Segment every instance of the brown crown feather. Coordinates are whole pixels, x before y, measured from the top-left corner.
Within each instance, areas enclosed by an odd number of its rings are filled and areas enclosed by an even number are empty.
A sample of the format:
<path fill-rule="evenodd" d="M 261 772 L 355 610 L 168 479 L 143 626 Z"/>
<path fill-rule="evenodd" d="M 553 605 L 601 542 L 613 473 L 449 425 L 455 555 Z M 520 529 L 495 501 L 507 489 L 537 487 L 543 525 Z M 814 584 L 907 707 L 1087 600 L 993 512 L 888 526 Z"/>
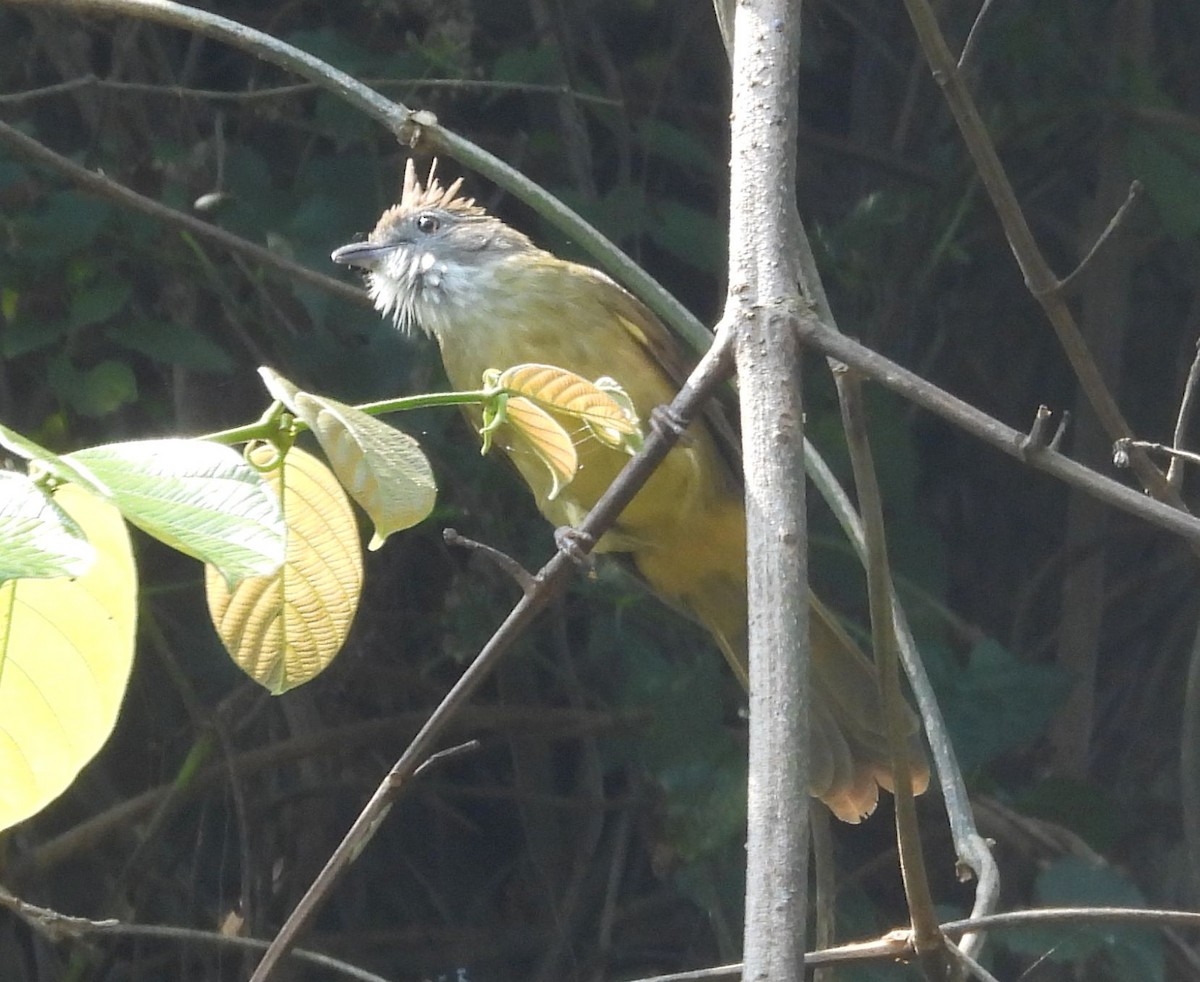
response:
<path fill-rule="evenodd" d="M 424 184 L 417 178 L 414 160 L 410 157 L 406 162 L 402 195 L 399 202 L 383 213 L 377 226 L 377 231 L 390 226 L 404 217 L 418 211 L 426 209 L 445 209 L 462 216 L 473 217 L 485 217 L 486 211 L 473 198 L 457 196 L 463 184 L 462 176 L 444 187 L 435 176 L 439 159 L 434 158 L 431 162 L 427 178 Z"/>

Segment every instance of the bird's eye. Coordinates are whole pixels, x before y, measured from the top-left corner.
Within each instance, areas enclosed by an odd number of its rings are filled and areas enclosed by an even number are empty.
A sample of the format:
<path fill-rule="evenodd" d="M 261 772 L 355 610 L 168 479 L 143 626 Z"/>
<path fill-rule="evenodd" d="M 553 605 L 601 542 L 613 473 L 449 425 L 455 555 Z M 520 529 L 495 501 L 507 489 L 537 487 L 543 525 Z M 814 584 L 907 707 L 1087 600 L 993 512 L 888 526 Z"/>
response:
<path fill-rule="evenodd" d="M 419 231 L 425 234 L 434 234 L 440 227 L 440 220 L 435 216 L 429 213 L 425 213 L 418 216 L 415 221 L 416 227 Z"/>

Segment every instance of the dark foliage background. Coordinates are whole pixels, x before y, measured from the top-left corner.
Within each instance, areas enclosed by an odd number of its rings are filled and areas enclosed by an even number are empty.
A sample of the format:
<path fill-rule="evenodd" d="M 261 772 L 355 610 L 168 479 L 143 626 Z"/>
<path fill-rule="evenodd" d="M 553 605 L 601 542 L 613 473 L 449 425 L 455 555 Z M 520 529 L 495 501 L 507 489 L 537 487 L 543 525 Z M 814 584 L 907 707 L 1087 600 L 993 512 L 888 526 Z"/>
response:
<path fill-rule="evenodd" d="M 336 893 L 308 944 L 398 979 L 626 979 L 738 958 L 744 826 L 742 697 L 702 635 L 602 566 L 528 638 L 458 728 L 482 746 L 422 777 Z M 553 542 L 520 486 L 452 414 L 428 412 L 398 421 L 428 446 L 444 489 L 436 516 L 368 558 L 367 592 L 348 648 L 322 678 L 278 700 L 262 695 L 229 664 L 205 619 L 199 568 L 142 538 L 142 650 L 119 726 L 107 749 L 60 802 L 0 840 L 0 880 L 24 898 L 72 913 L 215 929 L 243 918 L 242 931 L 268 937 L 298 898 L 386 768 L 516 596 L 511 582 L 441 543 L 448 525 L 539 566 Z M 1090 504 L 876 390 L 874 435 L 903 592 L 1004 874 L 1005 903 L 1197 903 L 1178 802 L 1180 724 L 1196 587 L 1192 561 L 1176 541 Z M 438 117 L 563 196 L 711 323 L 722 300 L 728 69 L 708 5 L 687 0 L 300 0 L 270 4 L 219 0 L 208 7 L 287 39 Z M 92 196 L 0 145 L 0 420 L 57 449 L 156 434 L 195 434 L 253 419 L 266 402 L 253 368 L 268 363 L 306 387 L 353 402 L 444 386 L 432 346 L 399 338 L 373 314 Z M 800 200 L 842 328 L 1014 426 L 1026 427 L 1039 403 L 1074 412 L 1070 441 L 1077 457 L 1107 470 L 1108 452 L 1018 271 L 899 6 L 864 0 L 811 0 L 806 6 Z M 1146 438 L 1168 440 L 1200 327 L 1196 288 L 1200 223 L 1200 7 L 1160 0 L 1049 0 L 994 5 L 969 65 L 975 94 L 1041 244 L 1065 276 L 1139 178 L 1146 194 L 1078 281 L 1073 302 L 1124 410 Z M 93 20 L 0 5 L 0 117 L 75 161 L 183 211 L 207 195 L 207 218 L 278 253 L 330 273 L 329 249 L 368 229 L 395 195 L 403 157 L 387 134 L 318 92 L 218 44 L 134 21 Z M 1191 942 L 1173 935 L 1055 930 L 998 936 L 990 958 L 1003 977 L 1058 978 L 1200 978 Z M 0 920 L 0 979 L 238 979 L 248 963 L 227 951 L 157 942 L 49 946 L 12 920 Z M 865 827 L 836 829 L 843 933 L 860 937 L 904 920 L 886 803 Z M 859 572 L 822 505 L 812 505 L 819 584 L 854 625 L 864 616 Z M 935 795 L 921 801 L 936 892 L 951 913 L 968 907 Z M 811 434 L 836 464 L 843 458 L 828 373 L 813 358 L 808 393 Z M 524 207 L 468 177 L 468 187 L 489 207 L 562 254 L 579 255 Z M 939 8 L 948 36 L 961 45 L 979 5 L 949 0 Z M 870 968 L 840 975 L 861 979 L 900 971 Z"/>

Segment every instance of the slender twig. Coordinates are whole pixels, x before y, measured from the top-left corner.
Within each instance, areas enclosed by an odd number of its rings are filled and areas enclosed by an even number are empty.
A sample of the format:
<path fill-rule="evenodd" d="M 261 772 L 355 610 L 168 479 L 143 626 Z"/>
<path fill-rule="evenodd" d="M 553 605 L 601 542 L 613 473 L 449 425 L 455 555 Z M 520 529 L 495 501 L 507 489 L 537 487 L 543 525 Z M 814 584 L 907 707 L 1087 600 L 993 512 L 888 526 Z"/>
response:
<path fill-rule="evenodd" d="M 33 930 L 52 942 L 98 935 L 150 938 L 176 942 L 263 951 L 269 946 L 267 941 L 210 931 L 164 925 L 126 924 L 116 919 L 92 919 L 63 914 L 55 910 L 31 904 L 16 897 L 0 886 L 0 906 L 9 909 Z M 297 948 L 289 954 L 294 960 L 316 965 L 361 982 L 390 982 L 380 976 L 328 955 Z"/>
<path fill-rule="evenodd" d="M 1174 448 L 1181 449 L 1186 439 L 1187 429 L 1193 414 L 1200 377 L 1200 342 L 1196 346 L 1196 354 L 1189 369 L 1172 438 Z M 1179 491 L 1182 486 L 1182 464 L 1176 459 L 1172 459 L 1167 472 L 1167 482 Z"/>
<path fill-rule="evenodd" d="M 957 64 L 957 68 L 961 72 L 970 59 L 978 40 L 983 22 L 992 5 L 993 0 L 984 0 L 976 16 L 960 54 Z"/>
<path fill-rule="evenodd" d="M 882 498 L 872 458 L 859 373 L 847 368 L 835 373 L 843 422 L 864 531 L 867 556 L 866 568 L 873 643 L 893 775 L 896 829 L 901 869 L 917 953 L 928 979 L 945 979 L 949 973 L 945 941 L 938 927 L 922 849 L 912 787 L 912 777 L 904 719 L 904 702 L 899 679 L 899 666 L 892 600 L 894 594 L 888 562 Z"/>
<path fill-rule="evenodd" d="M 576 563 L 566 549 L 559 550 L 539 572 L 540 589 L 522 598 L 433 712 L 389 772 L 279 931 L 251 978 L 251 982 L 265 982 L 278 962 L 292 947 L 330 893 L 333 886 L 373 836 L 399 793 L 406 787 L 415 770 L 432 752 L 433 746 L 526 626 L 565 588 Z M 586 553 L 588 543 L 599 540 L 673 446 L 682 431 L 671 427 L 653 426 L 642 448 L 629 462 L 579 526 L 575 548 Z M 686 427 L 718 386 L 727 379 L 731 368 L 726 331 L 708 352 L 670 406 L 670 414 Z"/>
<path fill-rule="evenodd" d="M 1200 519 L 1118 483 L 1051 449 L 1031 453 L 1023 447 L 1026 435 L 998 421 L 894 362 L 846 337 L 814 319 L 797 319 L 797 329 L 804 344 L 860 370 L 864 374 L 926 409 L 950 421 L 971 435 L 1036 468 L 1044 471 L 1110 505 L 1182 537 L 1191 546 L 1200 548 Z"/>
<path fill-rule="evenodd" d="M 1157 442 L 1145 440 L 1122 439 L 1115 442 L 1113 448 L 1113 460 L 1116 467 L 1128 467 L 1131 460 L 1131 450 L 1136 449 L 1164 454 L 1172 459 L 1172 466 L 1177 463 L 1186 462 L 1194 464 L 1200 464 L 1200 454 Z"/>
<path fill-rule="evenodd" d="M 1044 257 L 1029 226 L 985 124 L 948 47 L 929 0 L 903 0 L 934 78 L 941 88 L 999 218 L 1029 291 L 1042 307 L 1079 382 L 1104 429 L 1114 441 L 1134 434 L 1119 408 L 1085 342 L 1056 277 Z M 1166 481 L 1165 475 L 1140 451 L 1133 452 L 1130 462 L 1141 484 L 1154 496 L 1183 510 L 1183 502 Z"/>
<path fill-rule="evenodd" d="M 461 535 L 454 528 L 445 528 L 443 532 L 443 539 L 449 545 L 477 552 L 489 560 L 503 572 L 515 581 L 527 596 L 538 587 L 538 579 L 513 558 L 493 547 Z"/>
<path fill-rule="evenodd" d="M 1061 416 L 1055 432 L 1048 445 L 1048 449 L 1056 452 L 1060 451 L 1063 442 L 1066 434 L 1070 426 L 1071 418 L 1071 414 L 1070 410 L 1064 410 Z"/>
<path fill-rule="evenodd" d="M 1180 739 L 1180 790 L 1183 836 L 1192 873 L 1191 881 L 1193 902 L 1200 902 L 1200 713 L 1196 712 L 1200 704 L 1200 623 L 1194 629 L 1188 664 L 1184 695 L 1184 712 L 1182 716 Z"/>
<path fill-rule="evenodd" d="M 951 945 L 947 948 L 953 957 L 976 978 L 983 982 L 1000 982 L 997 978 L 988 971 L 973 958 L 957 946 Z"/>
<path fill-rule="evenodd" d="M 972 916 L 992 913 L 999 899 L 999 871 L 986 839 L 979 834 L 963 776 L 958 766 L 949 733 L 903 609 L 893 591 L 892 606 L 899 650 L 932 752 L 959 863 L 959 877 L 966 880 L 968 870 L 973 871 L 978 880 Z M 836 481 L 828 465 L 814 447 L 806 443 L 806 465 L 810 477 L 830 506 L 864 566 L 867 561 L 865 538 L 861 520 L 845 492 Z M 965 937 L 959 945 L 970 953 L 978 950 L 983 941 L 982 935 Z"/>
<path fill-rule="evenodd" d="M 712 341 L 710 332 L 670 293 L 591 225 L 537 184 L 479 146 L 440 125 L 432 112 L 413 110 L 392 101 L 347 74 L 269 34 L 210 12 L 166 0 L 0 0 L 13 6 L 57 7 L 81 14 L 126 15 L 160 23 L 218 39 L 286 69 L 341 97 L 347 104 L 387 127 L 402 145 L 451 156 L 514 195 L 587 251 L 605 270 L 624 283 L 698 351 L 704 351 Z"/>
<path fill-rule="evenodd" d="M 1036 413 L 1034 422 L 1022 445 L 1023 451 L 1035 451 L 1045 449 L 1049 442 L 1049 423 L 1052 417 L 1052 412 L 1046 405 L 1040 405 Z"/>
<path fill-rule="evenodd" d="M 321 89 L 317 83 L 300 83 L 236 91 L 195 88 L 181 86 L 119 81 L 88 74 L 77 78 L 34 89 L 11 93 L 0 93 L 0 105 L 17 105 L 84 88 L 88 88 L 169 97 L 178 99 L 187 98 L 219 102 L 250 102 L 303 95 Z M 419 79 L 367 78 L 362 82 L 378 90 L 399 89 L 411 90 L 434 89 L 466 91 L 477 90 L 489 93 L 509 93 L 571 97 L 577 101 L 620 108 L 624 103 L 609 96 L 578 91 L 567 85 L 560 85 L 497 81 L 476 79 L 423 78 Z"/>
<path fill-rule="evenodd" d="M 431 755 L 413 771 L 413 777 L 419 777 L 429 770 L 440 765 L 446 761 L 478 750 L 480 746 L 480 741 L 473 739 L 462 744 L 435 752 Z"/>
<path fill-rule="evenodd" d="M 358 306 L 370 306 L 370 300 L 360 288 L 309 268 L 225 230 L 144 196 L 100 174 L 82 167 L 0 120 L 0 141 L 31 161 L 60 173 L 95 195 L 146 215 L 171 227 L 179 227 L 218 244 L 231 252 L 246 256 L 267 269 L 289 278 L 310 284 Z"/>
<path fill-rule="evenodd" d="M 1127 217 L 1143 190 L 1141 182 L 1134 180 L 1130 185 L 1125 199 L 1112 216 L 1106 226 L 1096 238 L 1088 251 L 1071 273 L 1060 281 L 1056 289 L 1064 294 L 1069 294 L 1105 243 L 1110 239 Z"/>
<path fill-rule="evenodd" d="M 943 923 L 940 929 L 949 936 L 956 936 L 972 931 L 1010 928 L 1032 924 L 1097 923 L 1108 923 L 1158 926 L 1177 925 L 1200 929 L 1200 912 L 1164 909 L 1105 907 L 1081 907 L 1077 908 L 1042 908 L 1007 912 Z"/>

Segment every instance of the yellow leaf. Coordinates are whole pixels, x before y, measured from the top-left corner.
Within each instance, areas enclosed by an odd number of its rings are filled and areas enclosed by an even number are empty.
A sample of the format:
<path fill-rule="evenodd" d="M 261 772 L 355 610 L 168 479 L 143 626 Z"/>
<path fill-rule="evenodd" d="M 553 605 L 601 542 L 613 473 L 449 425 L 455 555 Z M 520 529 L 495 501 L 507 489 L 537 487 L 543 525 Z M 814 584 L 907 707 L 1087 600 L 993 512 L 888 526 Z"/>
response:
<path fill-rule="evenodd" d="M 273 576 L 246 578 L 232 592 L 212 566 L 206 566 L 206 588 L 211 618 L 230 656 L 245 672 L 275 695 L 312 679 L 330 663 L 343 644 L 358 604 L 362 582 L 362 560 L 359 535 L 349 502 L 331 471 L 316 458 L 294 447 L 289 450 L 282 466 L 264 474 L 270 486 L 281 498 L 286 528 L 286 557 L 283 566 Z M 274 448 L 260 447 L 250 453 L 252 463 L 264 465 L 275 454 Z"/>
<path fill-rule="evenodd" d="M 580 418 L 602 442 L 615 447 L 622 446 L 630 436 L 640 436 L 639 422 L 627 397 L 623 402 L 604 386 L 591 382 L 579 375 L 556 366 L 540 364 L 522 364 L 500 372 L 497 384 L 549 410 Z"/>
<path fill-rule="evenodd" d="M 12 580 L 0 585 L 0 828 L 6 828 L 36 813 L 61 794 L 105 743 L 115 724 L 133 661 L 136 621 L 136 572 L 125 523 L 116 508 L 71 484 L 57 489 L 53 499 L 76 521 L 95 550 L 96 560 L 84 575 L 70 578 Z"/>
<path fill-rule="evenodd" d="M 551 415 L 534 403 L 520 396 L 507 398 L 504 411 L 504 417 L 517 441 L 533 451 L 550 471 L 553 483 L 548 499 L 553 500 L 574 477 L 578 468 L 578 457 L 572 438 Z"/>

